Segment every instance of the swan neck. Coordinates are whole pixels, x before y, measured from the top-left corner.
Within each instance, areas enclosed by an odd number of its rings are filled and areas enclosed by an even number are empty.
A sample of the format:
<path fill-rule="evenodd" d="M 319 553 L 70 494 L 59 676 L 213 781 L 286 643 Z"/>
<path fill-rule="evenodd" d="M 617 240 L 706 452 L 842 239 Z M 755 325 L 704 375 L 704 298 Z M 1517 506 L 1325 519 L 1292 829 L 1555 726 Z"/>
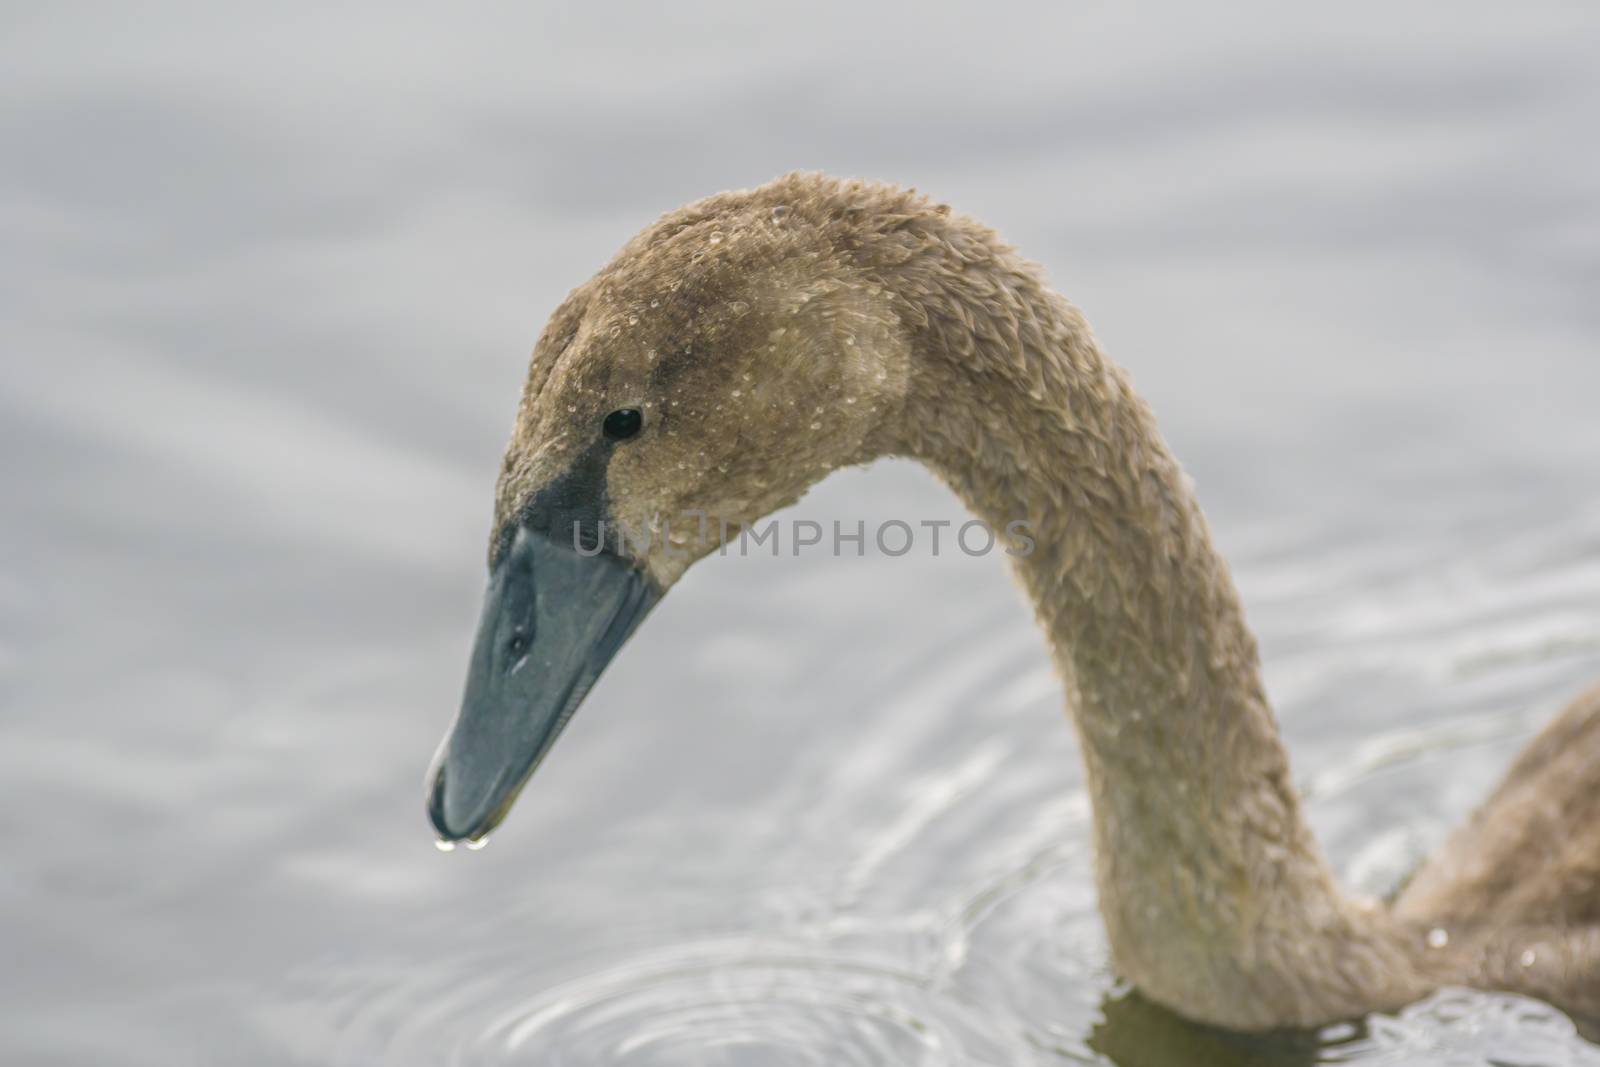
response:
<path fill-rule="evenodd" d="M 1123 371 L 1104 356 L 1080 313 L 998 247 L 984 268 L 910 280 L 921 302 L 910 318 L 922 321 L 901 449 L 929 467 L 993 528 L 1026 520 L 1035 548 L 1012 563 L 1049 643 L 1081 744 L 1093 815 L 1100 905 L 1117 971 L 1153 998 L 1193 1017 L 1238 1027 L 1275 1026 L 1338 1016 L 1339 1009 L 1372 1007 L 1371 974 L 1335 981 L 1301 972 L 1381 937 L 1377 915 L 1341 896 L 1304 820 L 1260 676 L 1257 649 L 1229 574 L 1185 477 Z M 1375 950 L 1392 975 L 1404 975 L 1403 959 Z"/>

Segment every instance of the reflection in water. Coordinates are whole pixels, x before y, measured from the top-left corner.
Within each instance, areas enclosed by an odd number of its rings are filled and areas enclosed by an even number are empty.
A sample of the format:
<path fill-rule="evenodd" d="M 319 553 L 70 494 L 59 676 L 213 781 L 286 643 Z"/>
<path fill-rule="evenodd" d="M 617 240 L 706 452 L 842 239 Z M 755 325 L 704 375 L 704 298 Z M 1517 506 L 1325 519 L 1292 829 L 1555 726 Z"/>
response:
<path fill-rule="evenodd" d="M 0 945 L 0 1062 L 92 1064 L 980 1064 L 1591 1064 L 1600 1056 L 1558 1013 L 1521 999 L 1447 991 L 1405 1011 L 1316 1035 L 1243 1039 L 1187 1024 L 1116 987 L 1096 911 L 1082 773 L 1042 644 L 997 558 L 719 558 L 692 572 L 612 666 L 487 850 L 436 853 L 420 803 L 422 770 L 456 704 L 479 594 L 490 487 L 531 339 L 559 298 L 651 217 L 692 197 L 803 166 L 910 181 L 999 226 L 1079 304 L 1159 413 L 1239 578 L 1315 831 L 1348 882 L 1385 893 L 1486 793 L 1523 739 L 1600 671 L 1600 431 L 1593 285 L 1600 142 L 1589 135 L 1600 78 L 1589 9 L 1522 4 L 1483 21 L 1354 0 L 1329 18 L 1300 5 L 1030 5 L 1012 15 L 927 6 L 912 33 L 897 7 L 822 3 L 777 27 L 748 4 L 527 10 L 505 25 L 380 9 L 195 8 L 177 25 L 105 12 L 99 37 L 63 7 L 8 19 L 4 263 L 0 439 L 9 460 L 0 535 Z M 907 465 L 830 478 L 798 512 L 819 522 L 960 519 L 952 499 Z"/>
<path fill-rule="evenodd" d="M 1211 1067 L 1301 1067 L 1336 1059 L 1340 1050 L 1350 1041 L 1341 1030 L 1328 1035 L 1296 1033 L 1241 1035 L 1188 1022 L 1131 991 L 1109 992 L 1103 1002 L 1101 1018 L 1094 1024 L 1087 1041 L 1088 1047 L 1121 1067 L 1182 1067 L 1200 1063 Z"/>

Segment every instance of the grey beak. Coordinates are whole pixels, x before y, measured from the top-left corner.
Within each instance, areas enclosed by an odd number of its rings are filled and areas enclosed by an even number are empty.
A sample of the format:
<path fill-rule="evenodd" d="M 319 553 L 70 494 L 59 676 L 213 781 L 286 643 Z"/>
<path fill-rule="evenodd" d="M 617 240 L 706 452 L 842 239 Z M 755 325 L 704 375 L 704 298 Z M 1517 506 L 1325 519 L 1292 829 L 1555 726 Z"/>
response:
<path fill-rule="evenodd" d="M 504 818 L 521 789 L 609 661 L 660 596 L 650 578 L 628 561 L 603 549 L 589 556 L 547 535 L 521 527 L 492 571 L 471 659 L 461 708 L 431 767 L 426 799 L 430 818 L 442 842 L 482 840 Z"/>

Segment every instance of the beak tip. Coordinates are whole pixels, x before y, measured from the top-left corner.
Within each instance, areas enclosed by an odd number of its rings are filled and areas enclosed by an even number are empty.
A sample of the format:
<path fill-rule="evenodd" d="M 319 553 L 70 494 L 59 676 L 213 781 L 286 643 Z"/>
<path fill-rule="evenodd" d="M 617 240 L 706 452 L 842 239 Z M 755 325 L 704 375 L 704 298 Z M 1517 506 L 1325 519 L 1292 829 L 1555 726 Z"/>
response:
<path fill-rule="evenodd" d="M 447 813 L 446 794 L 446 772 L 444 766 L 440 765 L 431 773 L 431 782 L 427 792 L 427 812 L 431 823 L 437 835 L 437 843 L 441 849 L 447 851 L 458 842 L 471 838 L 470 831 L 452 825 Z"/>
<path fill-rule="evenodd" d="M 441 844 L 455 841 L 456 835 L 452 834 L 445 819 L 443 798 L 445 782 L 445 773 L 442 765 L 431 770 L 426 794 L 426 808 L 429 819 L 439 837 Z"/>
<path fill-rule="evenodd" d="M 451 793 L 447 786 L 447 777 L 445 765 L 441 763 L 431 772 L 427 795 L 426 807 L 429 819 L 436 833 L 436 846 L 441 851 L 452 851 L 458 843 L 473 851 L 481 849 L 487 842 L 489 834 L 498 822 L 497 813 L 493 811 L 470 813 L 465 817 L 452 818 L 452 808 L 461 804 L 458 797 L 456 806 L 451 804 Z"/>

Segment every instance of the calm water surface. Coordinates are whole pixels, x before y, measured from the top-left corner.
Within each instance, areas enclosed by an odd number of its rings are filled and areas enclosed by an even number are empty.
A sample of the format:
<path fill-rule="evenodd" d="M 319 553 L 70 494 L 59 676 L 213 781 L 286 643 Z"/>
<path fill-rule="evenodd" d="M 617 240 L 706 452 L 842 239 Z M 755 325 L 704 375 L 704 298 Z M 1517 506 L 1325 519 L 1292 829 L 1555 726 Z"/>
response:
<path fill-rule="evenodd" d="M 492 479 L 531 341 L 557 300 L 654 214 L 702 194 L 806 166 L 912 182 L 997 225 L 1079 303 L 1157 409 L 1236 568 L 1315 828 L 1349 883 L 1383 892 L 1472 808 L 1533 729 L 1600 671 L 1600 147 L 1600 35 L 1591 9 L 1520 4 L 1515 14 L 1342 5 L 1314 22 L 1263 3 L 1198 14 L 1183 6 L 1043 5 L 943 14 L 812 7 L 783 16 L 695 4 L 492 23 L 440 10 L 289 14 L 16 8 L 4 15 L 0 435 L 6 457 L 0 538 L 0 1062 L 38 1064 L 1028 1065 L 1600 1063 L 1568 1019 L 1529 1000 L 1447 991 L 1400 1014 L 1291 1039 L 1240 1039 L 1183 1024 L 1115 984 L 1095 911 L 1081 770 L 1041 642 L 998 557 L 733 558 L 694 570 L 619 657 L 487 851 L 437 853 L 421 809 L 421 774 L 457 700 L 479 596 Z M 888 464 L 831 478 L 795 514 L 826 521 L 958 518 L 955 501 L 913 466 Z"/>

